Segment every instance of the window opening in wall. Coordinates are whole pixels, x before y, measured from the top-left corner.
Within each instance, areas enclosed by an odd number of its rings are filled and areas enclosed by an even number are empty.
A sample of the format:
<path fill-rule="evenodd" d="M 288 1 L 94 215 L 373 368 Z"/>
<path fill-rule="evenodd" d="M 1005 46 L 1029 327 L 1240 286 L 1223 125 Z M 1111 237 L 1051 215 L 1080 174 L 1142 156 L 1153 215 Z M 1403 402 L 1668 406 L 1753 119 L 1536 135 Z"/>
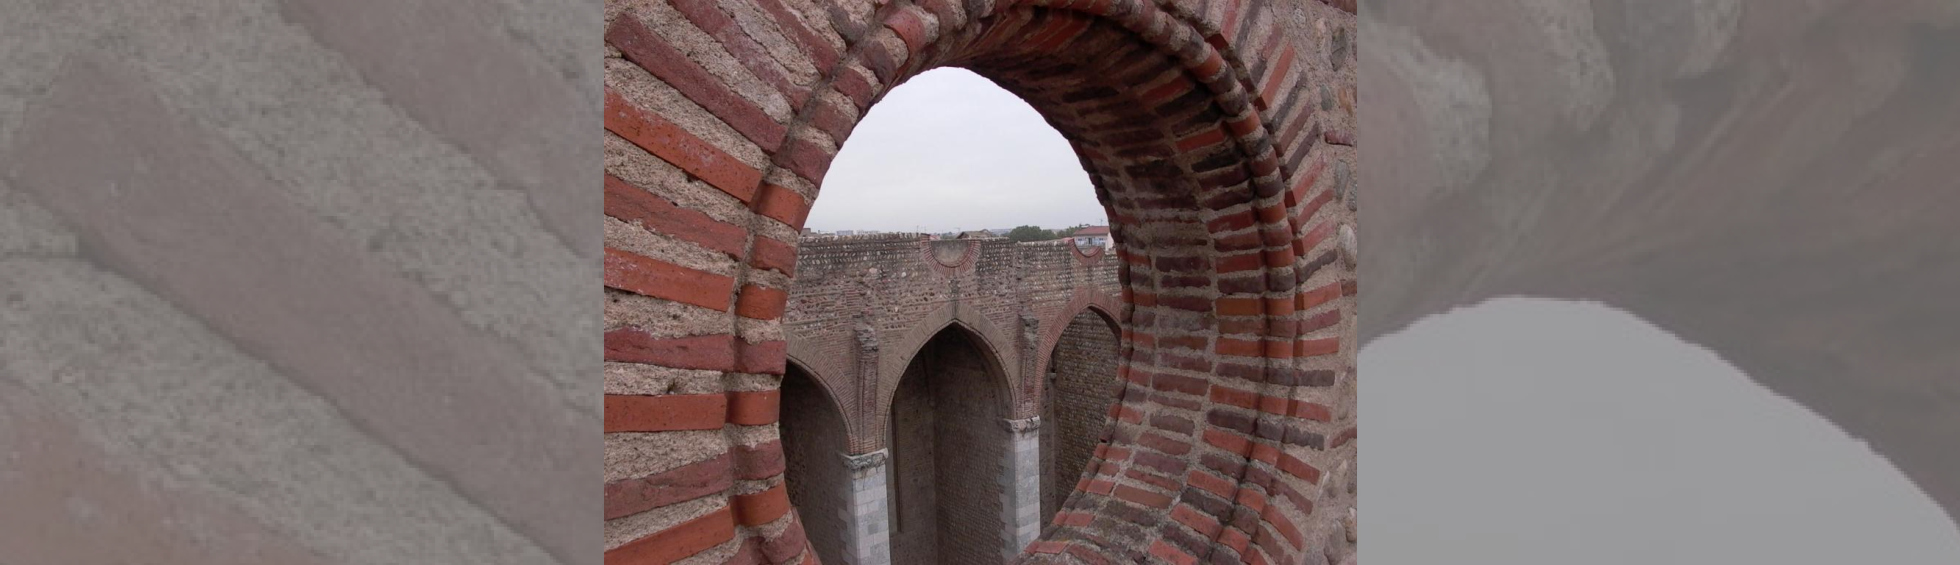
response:
<path fill-rule="evenodd" d="M 1005 298 L 1001 289 L 1050 289 L 1066 303 L 1078 287 L 1114 297 L 1114 262 L 1090 258 L 1113 247 L 1107 214 L 1074 146 L 1032 106 L 1006 88 L 963 68 L 941 68 L 920 74 L 886 93 L 853 129 L 826 173 L 805 225 L 783 330 L 787 341 L 798 341 L 800 331 L 822 332 L 823 319 L 960 304 L 982 309 Z M 886 514 L 882 527 L 894 562 L 975 564 L 997 559 L 1001 547 L 1025 542 L 1017 516 L 1036 516 L 1019 508 L 1042 503 L 1038 487 L 1022 491 L 991 490 L 1048 479 L 1047 458 L 1037 460 L 1033 471 L 1014 447 L 1026 439 L 1007 423 L 1030 415 L 1006 413 L 1007 391 L 982 391 L 1003 386 L 999 359 L 1022 353 L 990 350 L 988 344 L 1012 342 L 983 338 L 974 325 L 940 329 L 919 351 L 895 351 L 907 328 L 880 328 L 881 355 L 913 355 L 899 383 L 876 381 L 889 375 L 851 373 L 839 389 L 881 391 L 887 416 L 870 434 L 857 448 L 885 451 L 883 489 L 882 502 L 868 502 Z M 899 253 L 883 239 L 928 240 L 916 258 L 865 257 L 858 250 Z M 1043 391 L 1035 408 L 1042 420 L 1054 421 Z M 1056 377 L 1043 373 L 1025 382 L 1046 388 Z M 847 281 L 852 285 L 817 291 L 802 286 Z M 838 298 L 797 300 L 807 291 Z M 989 507 L 1007 497 L 1016 508 Z M 1001 406 L 973 404 L 989 397 Z M 1037 443 L 1048 442 L 1045 426 Z"/>
<path fill-rule="evenodd" d="M 927 71 L 905 82 L 872 107 L 840 149 L 821 186 L 821 193 L 807 219 L 805 235 L 861 235 L 881 233 L 924 233 L 936 238 L 1005 237 L 1019 241 L 1063 241 L 1106 246 L 1108 219 L 1071 144 L 1023 99 L 969 70 L 949 67 Z"/>

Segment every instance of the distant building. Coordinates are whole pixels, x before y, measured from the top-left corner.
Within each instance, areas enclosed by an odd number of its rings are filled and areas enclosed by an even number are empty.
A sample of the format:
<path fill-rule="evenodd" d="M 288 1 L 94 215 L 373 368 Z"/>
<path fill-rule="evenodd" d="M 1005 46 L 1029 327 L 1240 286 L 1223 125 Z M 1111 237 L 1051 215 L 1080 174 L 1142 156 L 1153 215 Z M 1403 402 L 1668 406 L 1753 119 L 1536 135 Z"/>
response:
<path fill-rule="evenodd" d="M 1113 242 L 1109 226 L 1092 226 L 1077 230 L 1068 236 L 1078 247 L 1100 247 L 1106 250 L 1113 249 Z"/>

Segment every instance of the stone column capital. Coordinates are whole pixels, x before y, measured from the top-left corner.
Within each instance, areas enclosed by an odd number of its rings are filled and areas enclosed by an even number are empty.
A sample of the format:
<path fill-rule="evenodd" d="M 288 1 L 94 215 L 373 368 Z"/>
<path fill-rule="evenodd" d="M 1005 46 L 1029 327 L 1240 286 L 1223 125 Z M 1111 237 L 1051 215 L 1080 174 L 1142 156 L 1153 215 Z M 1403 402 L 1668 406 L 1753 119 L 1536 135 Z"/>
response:
<path fill-rule="evenodd" d="M 1041 423 L 1041 418 L 1037 416 L 1023 419 L 1018 419 L 1002 420 L 1003 424 L 1008 431 L 1018 434 L 1022 434 L 1032 432 L 1040 429 Z"/>
<path fill-rule="evenodd" d="M 862 471 L 873 467 L 884 466 L 888 457 L 888 450 L 882 449 L 864 454 L 843 454 L 846 466 L 852 471 Z"/>

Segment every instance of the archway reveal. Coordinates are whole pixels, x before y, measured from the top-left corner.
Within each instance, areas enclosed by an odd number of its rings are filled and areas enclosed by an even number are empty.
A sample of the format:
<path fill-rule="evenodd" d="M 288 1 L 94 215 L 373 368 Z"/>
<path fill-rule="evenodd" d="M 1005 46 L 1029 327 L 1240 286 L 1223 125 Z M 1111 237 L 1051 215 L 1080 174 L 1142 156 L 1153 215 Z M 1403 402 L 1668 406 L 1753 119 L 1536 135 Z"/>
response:
<path fill-rule="evenodd" d="M 606 82 L 606 359 L 613 370 L 714 386 L 718 394 L 653 394 L 607 386 L 608 457 L 671 457 L 646 468 L 689 469 L 725 481 L 725 489 L 608 518 L 607 562 L 724 561 L 790 563 L 814 561 L 782 481 L 775 425 L 785 350 L 779 328 L 800 225 L 831 158 L 864 111 L 887 89 L 928 68 L 966 67 L 1026 99 L 1071 141 L 1110 215 L 1123 288 L 1119 373 L 1126 383 L 1090 467 L 1095 469 L 1021 558 L 1025 561 L 1297 562 L 1316 551 L 1337 562 L 1352 556 L 1351 494 L 1327 478 L 1349 471 L 1353 460 L 1353 268 L 1337 251 L 1339 226 L 1353 223 L 1352 191 L 1323 174 L 1332 163 L 1353 164 L 1353 6 L 1309 2 L 1085 0 L 1014 1 L 624 0 L 608 2 Z M 729 465 L 698 467 L 729 453 Z"/>

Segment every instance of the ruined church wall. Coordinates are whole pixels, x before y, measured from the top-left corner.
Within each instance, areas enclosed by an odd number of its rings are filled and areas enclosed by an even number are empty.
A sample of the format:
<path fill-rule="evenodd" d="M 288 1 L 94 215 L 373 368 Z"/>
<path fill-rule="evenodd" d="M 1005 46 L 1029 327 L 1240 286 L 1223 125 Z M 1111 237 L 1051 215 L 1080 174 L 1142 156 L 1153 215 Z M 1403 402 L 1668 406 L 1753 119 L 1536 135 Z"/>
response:
<path fill-rule="evenodd" d="M 928 240 L 917 234 L 883 234 L 869 236 L 807 237 L 801 241 L 801 253 L 784 316 L 783 331 L 801 361 L 815 366 L 861 429 L 852 448 L 859 452 L 874 450 L 886 424 L 880 413 L 889 403 L 909 355 L 948 323 L 959 323 L 980 336 L 989 354 L 1013 379 L 1021 401 L 1009 418 L 1030 417 L 1038 412 L 1038 377 L 1021 374 L 1024 362 L 1047 356 L 1040 343 L 1053 325 L 1066 325 L 1071 303 L 1084 293 L 1108 300 L 1120 290 L 1112 257 L 1085 257 L 1062 242 L 1016 243 L 1006 239 Z M 859 363 L 862 329 L 876 345 L 883 373 L 865 376 Z M 1023 315 L 1038 322 L 1024 333 Z"/>

